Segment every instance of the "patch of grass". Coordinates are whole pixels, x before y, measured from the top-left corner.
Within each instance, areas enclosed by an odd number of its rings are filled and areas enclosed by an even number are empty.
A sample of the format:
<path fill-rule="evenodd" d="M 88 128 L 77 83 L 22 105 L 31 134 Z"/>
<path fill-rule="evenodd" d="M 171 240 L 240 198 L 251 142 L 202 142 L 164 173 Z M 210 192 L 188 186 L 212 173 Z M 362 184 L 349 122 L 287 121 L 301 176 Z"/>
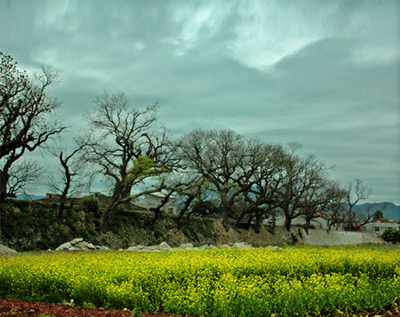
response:
<path fill-rule="evenodd" d="M 154 232 L 154 237 L 158 240 L 162 240 L 164 237 L 164 233 L 158 229 L 156 228 Z"/>

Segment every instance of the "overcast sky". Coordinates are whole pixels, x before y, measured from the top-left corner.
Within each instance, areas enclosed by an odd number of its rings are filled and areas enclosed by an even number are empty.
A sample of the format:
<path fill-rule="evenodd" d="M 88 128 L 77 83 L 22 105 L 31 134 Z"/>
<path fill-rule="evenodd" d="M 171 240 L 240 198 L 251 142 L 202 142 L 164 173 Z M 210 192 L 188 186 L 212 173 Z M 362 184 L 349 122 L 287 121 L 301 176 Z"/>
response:
<path fill-rule="evenodd" d="M 47 65 L 59 72 L 60 83 L 50 93 L 63 101 L 62 113 L 71 127 L 64 135 L 64 140 L 69 140 L 85 127 L 82 115 L 92 107 L 91 97 L 106 90 L 111 93 L 123 90 L 137 108 L 149 105 L 157 98 L 161 101 L 160 119 L 176 136 L 196 128 L 209 129 L 231 129 L 243 135 L 281 143 L 298 142 L 303 145 L 302 154 L 314 153 L 329 165 L 337 165 L 331 176 L 346 184 L 358 178 L 374 191 L 369 202 L 388 200 L 400 205 L 400 1 L 215 1 L 26 1 L 0 0 L 0 50 L 9 53 L 18 61 L 21 70 L 33 71 Z"/>

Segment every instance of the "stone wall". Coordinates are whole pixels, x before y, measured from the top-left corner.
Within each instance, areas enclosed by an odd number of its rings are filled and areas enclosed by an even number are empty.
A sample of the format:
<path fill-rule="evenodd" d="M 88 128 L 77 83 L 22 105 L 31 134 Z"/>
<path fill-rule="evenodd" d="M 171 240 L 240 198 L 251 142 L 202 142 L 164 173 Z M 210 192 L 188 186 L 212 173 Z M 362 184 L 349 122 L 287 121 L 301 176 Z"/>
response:
<path fill-rule="evenodd" d="M 383 242 L 372 233 L 358 232 L 336 231 L 330 231 L 328 234 L 326 230 L 320 230 L 316 229 L 310 230 L 308 236 L 302 228 L 305 245 L 306 244 L 313 245 L 347 245 L 351 244 L 372 243 L 381 243 Z"/>
<path fill-rule="evenodd" d="M 227 232 L 225 230 L 220 220 L 214 220 L 214 227 L 217 233 L 216 244 L 223 244 L 241 242 L 246 242 L 254 246 L 281 245 L 294 243 L 295 242 L 299 244 L 304 244 L 303 236 L 297 227 L 293 227 L 289 233 L 284 227 L 276 227 L 274 234 L 270 233 L 265 226 L 262 226 L 260 232 L 257 234 L 253 229 L 245 230 L 240 229 L 236 230 L 232 228 Z"/>
<path fill-rule="evenodd" d="M 282 245 L 295 243 L 300 244 L 305 244 L 304 237 L 299 228 L 293 228 L 290 233 L 284 227 L 276 227 L 275 234 L 271 234 L 263 225 L 258 235 L 253 229 L 245 230 L 236 230 L 232 228 L 226 232 L 220 220 L 213 220 L 213 237 L 204 236 L 200 232 L 196 232 L 196 237 L 191 238 L 184 234 L 182 228 L 175 226 L 171 226 L 171 222 L 165 219 L 158 221 L 158 227 L 163 233 L 162 240 L 174 247 L 187 243 L 191 243 L 197 247 L 205 245 L 217 245 L 234 244 L 238 242 L 244 242 L 256 246 Z M 146 229 L 134 228 L 136 229 L 124 233 L 125 239 L 129 240 L 129 246 L 140 245 L 138 244 L 147 246 L 155 244 L 153 233 Z M 124 246 L 120 235 L 109 231 L 104 233 L 100 233 L 96 238 L 100 241 L 107 241 L 107 245 L 112 249 L 118 249 Z"/>

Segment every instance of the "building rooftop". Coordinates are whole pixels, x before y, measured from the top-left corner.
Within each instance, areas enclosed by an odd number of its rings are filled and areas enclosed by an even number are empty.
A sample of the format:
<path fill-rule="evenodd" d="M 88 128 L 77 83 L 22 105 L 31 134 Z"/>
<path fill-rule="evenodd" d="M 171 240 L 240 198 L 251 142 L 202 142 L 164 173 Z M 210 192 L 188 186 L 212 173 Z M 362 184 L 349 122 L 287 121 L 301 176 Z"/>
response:
<path fill-rule="evenodd" d="M 160 198 L 166 198 L 166 195 L 165 195 L 161 193 L 151 193 L 148 195 L 154 196 Z M 177 197 L 173 196 L 168 197 L 171 199 L 177 199 Z"/>

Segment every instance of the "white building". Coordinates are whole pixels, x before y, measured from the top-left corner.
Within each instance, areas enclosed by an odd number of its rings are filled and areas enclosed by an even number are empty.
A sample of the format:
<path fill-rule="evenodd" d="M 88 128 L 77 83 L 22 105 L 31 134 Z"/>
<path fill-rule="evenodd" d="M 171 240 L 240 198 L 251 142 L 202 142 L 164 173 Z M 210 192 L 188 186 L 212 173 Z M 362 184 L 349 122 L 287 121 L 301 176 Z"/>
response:
<path fill-rule="evenodd" d="M 144 195 L 144 199 L 138 199 L 133 203 L 136 205 L 146 209 L 150 211 L 151 208 L 157 208 L 163 201 L 166 197 L 164 194 L 160 193 L 150 193 L 152 194 L 148 194 Z M 178 213 L 177 208 L 177 197 L 171 196 L 170 196 L 167 203 L 161 208 L 162 211 L 166 213 L 172 214 L 176 214 Z"/>
<path fill-rule="evenodd" d="M 378 221 L 376 222 L 372 222 L 367 224 L 363 226 L 362 231 L 364 232 L 368 232 L 373 233 L 378 237 L 380 237 L 385 230 L 388 229 L 394 229 L 398 230 L 399 229 L 399 225 L 396 223 L 388 222 L 384 222 Z"/>

